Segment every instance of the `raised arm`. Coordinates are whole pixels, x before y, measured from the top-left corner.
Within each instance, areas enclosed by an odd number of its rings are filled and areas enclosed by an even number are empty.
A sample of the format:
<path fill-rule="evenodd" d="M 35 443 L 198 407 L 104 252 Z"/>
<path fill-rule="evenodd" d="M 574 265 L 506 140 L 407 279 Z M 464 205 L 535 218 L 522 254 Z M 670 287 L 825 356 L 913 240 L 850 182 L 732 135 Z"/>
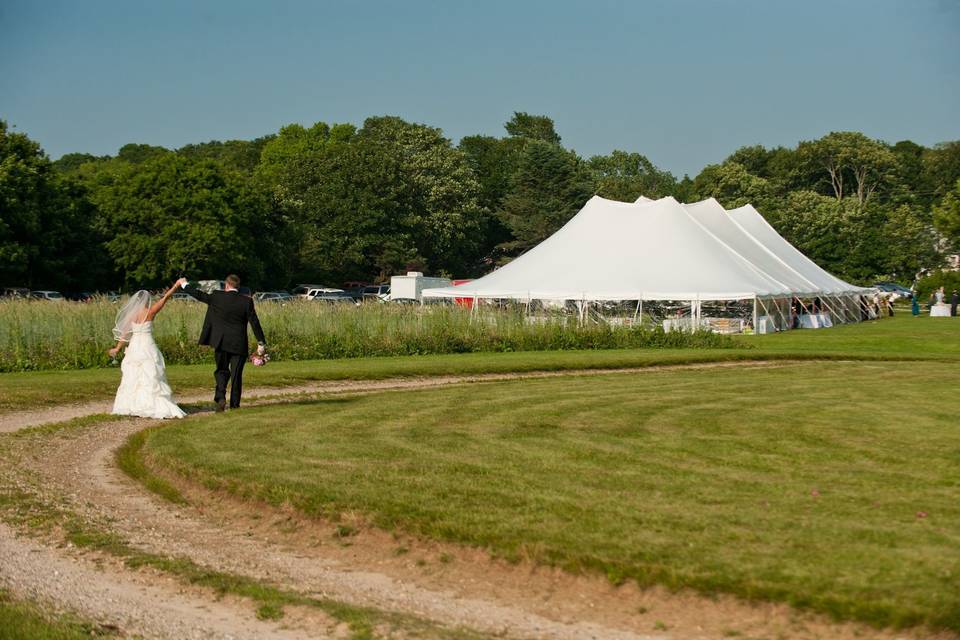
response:
<path fill-rule="evenodd" d="M 157 314 L 162 310 L 166 303 L 172 296 L 185 282 L 185 278 L 181 278 L 176 281 L 151 307 L 148 311 L 146 318 L 147 321 L 152 321 Z"/>
<path fill-rule="evenodd" d="M 210 298 L 210 294 L 201 290 L 193 284 L 189 283 L 186 278 L 182 278 L 182 287 L 184 292 L 201 302 L 209 305 Z"/>

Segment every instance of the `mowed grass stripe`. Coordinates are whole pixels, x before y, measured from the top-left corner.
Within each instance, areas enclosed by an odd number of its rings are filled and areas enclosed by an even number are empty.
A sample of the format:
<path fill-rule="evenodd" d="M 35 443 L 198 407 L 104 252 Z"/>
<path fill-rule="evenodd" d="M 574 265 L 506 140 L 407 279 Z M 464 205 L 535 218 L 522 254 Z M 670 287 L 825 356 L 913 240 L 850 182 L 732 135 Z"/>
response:
<path fill-rule="evenodd" d="M 722 370 L 682 370 L 473 384 L 438 389 L 333 397 L 192 420 L 151 433 L 145 446 L 153 459 L 214 486 L 278 504 L 289 503 L 308 514 L 336 519 L 342 512 L 363 512 L 378 526 L 486 548 L 508 559 L 530 558 L 576 571 L 602 571 L 615 581 L 626 579 L 780 601 L 878 625 L 926 624 L 960 630 L 960 501 L 960 433 L 950 404 L 960 379 L 955 365 L 931 363 L 818 363 Z"/>
<path fill-rule="evenodd" d="M 245 372 L 246 388 L 257 386 L 289 387 L 317 381 L 368 380 L 410 376 L 472 375 L 491 373 L 601 369 L 755 360 L 811 359 L 832 360 L 909 360 L 960 361 L 960 320 L 947 318 L 915 318 L 901 315 L 894 318 L 815 331 L 806 330 L 761 336 L 740 336 L 736 341 L 742 348 L 578 350 L 500 353 L 478 353 L 301 361 L 275 361 L 263 368 L 248 367 Z M 112 398 L 119 383 L 119 368 L 105 369 L 11 373 L 0 373 L 0 414 L 35 408 Z M 167 373 L 176 395 L 210 390 L 212 383 L 212 358 L 208 364 L 168 366 Z"/>

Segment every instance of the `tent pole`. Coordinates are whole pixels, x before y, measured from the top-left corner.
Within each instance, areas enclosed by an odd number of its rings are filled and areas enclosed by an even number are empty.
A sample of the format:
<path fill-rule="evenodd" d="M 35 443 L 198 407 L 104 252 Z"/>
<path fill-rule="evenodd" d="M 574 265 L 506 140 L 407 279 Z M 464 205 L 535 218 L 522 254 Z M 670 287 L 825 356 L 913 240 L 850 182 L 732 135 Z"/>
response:
<path fill-rule="evenodd" d="M 759 318 L 757 315 L 756 307 L 756 303 L 759 302 L 760 307 L 762 310 L 765 317 L 770 317 L 770 313 L 764 302 L 762 298 L 755 298 L 755 321 L 754 330 L 755 334 L 759 334 L 759 328 L 758 326 Z"/>
<path fill-rule="evenodd" d="M 826 303 L 826 298 L 821 296 L 821 304 L 826 307 L 829 312 L 830 312 L 832 316 L 836 317 L 839 315 L 834 307 Z M 841 317 L 841 321 L 845 321 L 845 318 Z"/>
<path fill-rule="evenodd" d="M 641 297 L 638 303 L 638 307 L 639 323 L 642 328 L 643 322 L 643 300 L 642 295 L 641 293 Z"/>
<path fill-rule="evenodd" d="M 784 330 L 789 330 L 792 328 L 788 318 L 785 314 L 779 301 L 777 301 L 776 305 L 776 309 L 783 323 Z M 789 303 L 791 301 L 788 299 L 783 299 Z"/>
<path fill-rule="evenodd" d="M 636 324 L 637 318 L 640 311 L 641 300 L 638 300 L 637 306 L 633 317 L 633 323 Z"/>

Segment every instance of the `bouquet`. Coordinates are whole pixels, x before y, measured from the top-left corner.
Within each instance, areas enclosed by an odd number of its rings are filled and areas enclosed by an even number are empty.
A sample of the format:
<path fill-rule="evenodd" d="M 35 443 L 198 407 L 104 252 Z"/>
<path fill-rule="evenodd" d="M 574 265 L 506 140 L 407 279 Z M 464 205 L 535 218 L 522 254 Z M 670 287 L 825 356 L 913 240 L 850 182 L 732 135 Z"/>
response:
<path fill-rule="evenodd" d="M 269 362 L 271 358 L 269 354 L 265 352 L 261 354 L 255 351 L 250 357 L 249 360 L 253 365 L 258 367 L 263 366 Z"/>

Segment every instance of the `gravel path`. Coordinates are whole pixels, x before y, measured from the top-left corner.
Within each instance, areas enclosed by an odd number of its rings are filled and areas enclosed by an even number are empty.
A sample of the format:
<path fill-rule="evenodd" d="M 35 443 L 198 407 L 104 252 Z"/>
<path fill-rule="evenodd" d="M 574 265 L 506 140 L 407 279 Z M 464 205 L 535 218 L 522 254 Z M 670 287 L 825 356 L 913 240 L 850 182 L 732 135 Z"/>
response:
<path fill-rule="evenodd" d="M 0 585 L 24 598 L 52 604 L 56 610 L 69 610 L 108 627 L 119 629 L 123 635 L 154 639 L 293 640 L 321 637 L 258 620 L 249 605 L 204 599 L 186 591 L 178 584 L 158 578 L 96 565 L 78 556 L 72 556 L 20 537 L 6 525 L 0 523 Z"/>
<path fill-rule="evenodd" d="M 39 475 L 44 490 L 65 498 L 74 512 L 109 526 L 134 547 L 161 555 L 186 557 L 205 567 L 251 577 L 317 597 L 414 615 L 447 626 L 462 626 L 499 637 L 579 639 L 722 638 L 735 632 L 747 637 L 821 638 L 892 638 L 905 636 L 852 625 L 839 625 L 777 605 L 748 605 L 731 598 L 708 599 L 690 594 L 612 586 L 601 577 L 572 576 L 561 571 L 493 562 L 483 552 L 412 540 L 402 541 L 412 550 L 402 558 L 395 553 L 400 542 L 379 531 L 364 532 L 346 545 L 333 541 L 328 524 L 298 521 L 295 516 L 238 505 L 223 497 L 199 494 L 195 506 L 180 508 L 153 496 L 114 467 L 113 452 L 132 434 L 158 422 L 133 419 L 93 425 L 43 439 L 23 460 L 28 470 Z M 0 526 L 0 584 L 27 598 L 50 603 L 148 638 L 289 638 L 342 636 L 328 620 L 306 620 L 301 612 L 283 619 L 286 627 L 256 620 L 249 602 L 215 601 L 208 592 L 184 587 L 170 577 L 95 563 L 70 549 L 54 548 L 20 538 L 8 526 Z M 448 377 L 361 382 L 328 382 L 281 389 L 260 389 L 246 396 L 266 403 L 270 397 L 323 392 L 358 392 L 530 377 L 650 372 L 666 368 Z M 103 402 L 0 417 L 0 431 L 8 431 L 103 411 Z M 424 567 L 418 561 L 431 555 L 454 558 L 452 564 Z M 791 366 L 790 363 L 718 363 L 694 367 L 747 366 Z M 206 398 L 180 397 L 186 403 Z"/>

